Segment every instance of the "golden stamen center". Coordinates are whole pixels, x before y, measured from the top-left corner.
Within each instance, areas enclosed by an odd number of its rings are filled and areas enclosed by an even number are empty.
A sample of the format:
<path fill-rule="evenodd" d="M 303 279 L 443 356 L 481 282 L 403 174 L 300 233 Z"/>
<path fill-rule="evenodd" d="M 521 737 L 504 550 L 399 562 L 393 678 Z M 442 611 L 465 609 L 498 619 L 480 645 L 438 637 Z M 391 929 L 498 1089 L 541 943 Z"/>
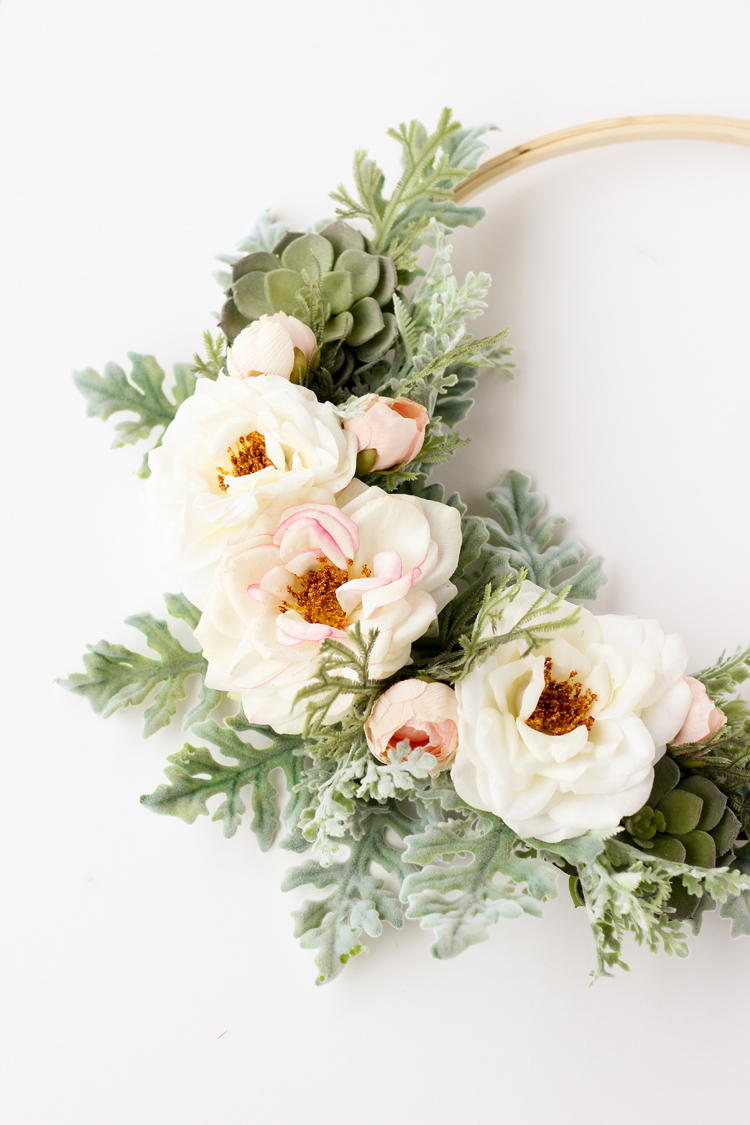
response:
<path fill-rule="evenodd" d="M 325 555 L 317 558 L 318 568 L 312 568 L 299 579 L 300 588 L 295 590 L 289 584 L 286 589 L 297 604 L 291 605 L 286 602 L 282 602 L 281 613 L 294 608 L 308 624 L 318 623 L 342 630 L 347 628 L 347 617 L 336 596 L 336 592 L 340 586 L 349 581 L 349 570 L 354 560 L 347 560 L 348 565 L 347 569 L 336 567 Z M 361 570 L 360 577 L 371 577 L 371 572 L 366 563 Z"/>
<path fill-rule="evenodd" d="M 260 432 L 254 431 L 239 438 L 236 447 L 236 452 L 231 446 L 226 450 L 230 457 L 231 467 L 230 473 L 217 465 L 217 472 L 219 487 L 226 492 L 227 488 L 224 478 L 230 474 L 235 477 L 246 476 L 274 464 L 267 456 L 265 438 Z"/>
<path fill-rule="evenodd" d="M 578 674 L 575 670 L 571 672 L 565 681 L 559 682 L 552 679 L 552 660 L 548 656 L 544 662 L 544 671 L 545 685 L 534 710 L 526 721 L 527 725 L 533 729 L 551 735 L 559 735 L 566 734 L 584 724 L 589 732 L 595 720 L 588 713 L 597 699 L 597 695 L 589 690 L 582 690 L 581 682 L 572 680 Z"/>

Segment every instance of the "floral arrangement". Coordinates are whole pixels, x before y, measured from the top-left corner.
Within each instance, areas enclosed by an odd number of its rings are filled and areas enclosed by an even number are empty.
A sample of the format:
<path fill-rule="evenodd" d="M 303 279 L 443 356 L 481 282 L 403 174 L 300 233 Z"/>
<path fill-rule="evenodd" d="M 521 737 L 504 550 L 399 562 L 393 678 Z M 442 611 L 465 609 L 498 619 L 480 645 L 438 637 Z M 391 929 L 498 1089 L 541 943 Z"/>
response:
<path fill-rule="evenodd" d="M 587 559 L 578 540 L 551 538 L 562 517 L 539 519 L 544 502 L 514 470 L 487 496 L 498 517 L 473 515 L 429 475 L 466 442 L 458 434 L 481 368 L 512 374 L 505 332 L 473 339 L 466 323 L 482 314 L 491 278 L 470 273 L 460 285 L 452 273 L 448 232 L 480 221 L 483 211 L 456 203 L 453 190 L 479 163 L 488 126 L 461 128 L 446 109 L 432 135 L 416 121 L 389 132 L 403 151 L 403 174 L 389 197 L 383 172 L 363 150 L 354 155 L 356 194 L 337 188 L 337 216 L 300 233 L 263 215 L 218 278 L 226 296 L 217 334 L 204 333 L 205 355 L 175 368 L 171 399 L 163 390 L 164 373 L 152 357 L 133 354 L 130 376 L 115 364 L 74 375 L 91 415 L 134 414 L 116 426 L 117 447 L 162 431 L 139 470 L 159 528 L 161 559 L 178 577 L 182 592 L 165 595 L 167 612 L 191 629 L 198 647 L 146 612 L 128 619 L 157 654 L 153 659 L 104 640 L 89 648 L 84 671 L 64 681 L 103 715 L 146 701 L 144 738 L 170 722 L 194 681 L 199 686 L 181 724 L 195 739 L 169 758 L 166 783 L 141 800 L 148 809 L 192 823 L 220 795 L 213 817 L 231 838 L 246 814 L 243 791 L 250 790 L 251 828 L 264 851 L 284 827 L 283 847 L 310 856 L 286 874 L 283 890 L 309 885 L 331 891 L 294 911 L 295 933 L 316 955 L 318 983 L 328 982 L 383 929 L 415 918 L 435 935 L 432 953 L 444 959 L 487 937 L 490 924 L 525 913 L 538 916 L 565 873 L 573 905 L 586 909 L 594 934 L 597 976 L 620 964 L 624 936 L 684 957 L 686 921 L 697 934 L 704 912 L 719 904 L 733 935 L 750 934 L 750 709 L 736 694 L 750 674 L 750 648 L 687 677 L 688 654 L 680 638 L 638 618 L 595 614 L 578 602 L 593 599 L 604 578 L 600 556 Z M 281 812 L 272 774 L 281 770 L 289 794 Z"/>

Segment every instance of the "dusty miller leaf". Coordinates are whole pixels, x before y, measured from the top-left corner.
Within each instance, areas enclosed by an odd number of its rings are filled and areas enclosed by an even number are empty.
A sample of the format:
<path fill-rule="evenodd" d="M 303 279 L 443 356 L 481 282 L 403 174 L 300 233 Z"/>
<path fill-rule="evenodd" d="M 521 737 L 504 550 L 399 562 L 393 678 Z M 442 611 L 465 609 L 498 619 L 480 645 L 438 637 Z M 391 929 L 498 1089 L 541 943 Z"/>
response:
<path fill-rule="evenodd" d="M 224 837 L 234 836 L 246 808 L 240 793 L 245 786 L 252 786 L 251 803 L 253 816 L 250 827 L 255 834 L 262 852 L 268 850 L 276 835 L 281 820 L 286 826 L 288 835 L 282 846 L 298 851 L 308 846 L 297 830 L 299 815 L 307 797 L 303 789 L 297 790 L 303 780 L 304 744 L 299 736 L 279 735 L 267 726 L 251 726 L 241 719 L 233 725 L 243 731 L 248 730 L 269 740 L 270 746 L 260 749 L 240 739 L 235 731 L 210 720 L 194 727 L 194 733 L 218 748 L 222 755 L 234 759 L 233 765 L 217 761 L 209 749 L 186 744 L 180 752 L 169 757 L 170 766 L 164 769 L 170 784 L 162 784 L 151 794 L 140 798 L 144 806 L 160 814 L 176 816 L 190 825 L 200 815 L 208 815 L 206 801 L 222 792 L 225 797 L 211 819 L 222 822 Z M 277 768 L 283 771 L 290 798 L 280 819 L 276 801 L 277 791 L 270 779 L 270 772 Z"/>
<path fill-rule="evenodd" d="M 386 841 L 385 832 L 389 827 L 402 838 L 414 824 L 390 802 L 386 805 L 369 805 L 360 811 L 360 819 L 354 834 L 347 835 L 343 841 L 351 851 L 346 862 L 334 862 L 325 867 L 313 860 L 286 872 L 281 889 L 286 891 L 309 884 L 322 890 L 333 885 L 333 891 L 321 901 L 307 900 L 293 914 L 295 921 L 295 936 L 301 939 L 301 946 L 318 950 L 315 960 L 320 972 L 315 983 L 323 984 L 333 980 L 352 957 L 366 951 L 360 940 L 363 931 L 370 937 L 380 936 L 383 921 L 398 929 L 403 928 L 403 910 L 398 899 L 370 869 L 372 861 L 402 879 L 406 871 L 401 852 Z"/>
<path fill-rule="evenodd" d="M 145 613 L 128 617 L 125 623 L 139 629 L 144 635 L 150 648 L 160 655 L 156 660 L 103 640 L 89 647 L 83 658 L 86 673 L 77 673 L 57 682 L 67 689 L 85 696 L 95 712 L 106 718 L 122 707 L 142 703 L 152 691 L 160 685 L 153 702 L 144 713 L 143 737 L 148 738 L 162 727 L 168 725 L 176 711 L 177 704 L 186 694 L 185 682 L 191 675 L 200 675 L 202 683 L 197 702 L 183 719 L 183 730 L 204 719 L 221 700 L 221 693 L 206 687 L 203 681 L 208 665 L 201 652 L 187 651 L 170 631 L 167 622 Z M 164 594 L 168 612 L 174 617 L 182 618 L 193 630 L 200 617 L 199 611 L 182 595 Z"/>
<path fill-rule="evenodd" d="M 501 485 L 489 491 L 487 495 L 493 505 L 503 518 L 505 526 L 492 519 L 485 520 L 490 535 L 501 544 L 499 548 L 491 545 L 489 549 L 501 556 L 516 572 L 523 566 L 531 580 L 541 587 L 556 593 L 570 585 L 569 598 L 591 599 L 595 597 L 598 589 L 606 580 L 602 568 L 603 560 L 601 555 L 592 556 L 576 574 L 562 581 L 555 582 L 556 575 L 562 570 L 581 563 L 586 551 L 578 539 L 568 538 L 558 545 L 549 545 L 555 526 L 568 522 L 564 516 L 551 516 L 534 526 L 536 520 L 544 507 L 545 501 L 541 495 L 530 491 L 530 477 L 513 469 L 506 474 Z"/>
<path fill-rule="evenodd" d="M 129 377 L 117 363 L 107 363 L 101 376 L 92 367 L 72 374 L 75 384 L 87 401 L 87 415 L 108 419 L 114 412 L 132 412 L 136 418 L 117 422 L 112 449 L 148 438 L 155 427 L 163 427 L 162 435 L 173 419 L 180 404 L 194 393 L 196 377 L 189 364 L 179 363 L 174 365 L 173 401 L 168 398 L 163 390 L 164 371 L 152 356 L 128 352 L 133 367 Z M 145 457 L 139 475 L 148 477 L 149 471 Z"/>
<path fill-rule="evenodd" d="M 721 908 L 721 917 L 731 920 L 731 937 L 750 936 L 750 889 L 745 888 L 738 895 L 728 898 Z M 745 875 L 750 875 L 750 843 L 742 849 L 732 865 L 734 869 Z"/>
<path fill-rule="evenodd" d="M 420 918 L 422 928 L 434 930 L 437 938 L 430 950 L 437 959 L 455 956 L 472 944 L 487 940 L 489 927 L 500 918 L 515 918 L 526 912 L 540 917 L 539 901 L 556 896 L 556 873 L 554 868 L 543 860 L 517 854 L 518 837 L 497 818 L 484 813 L 478 823 L 478 829 L 467 833 L 461 820 L 448 820 L 431 826 L 424 832 L 406 837 L 405 861 L 421 865 L 423 869 L 406 877 L 402 889 L 402 901 L 408 901 L 407 918 Z M 470 853 L 474 858 L 467 866 L 437 866 L 433 861 L 451 859 L 463 853 Z M 509 881 L 497 884 L 494 877 L 500 873 Z"/>

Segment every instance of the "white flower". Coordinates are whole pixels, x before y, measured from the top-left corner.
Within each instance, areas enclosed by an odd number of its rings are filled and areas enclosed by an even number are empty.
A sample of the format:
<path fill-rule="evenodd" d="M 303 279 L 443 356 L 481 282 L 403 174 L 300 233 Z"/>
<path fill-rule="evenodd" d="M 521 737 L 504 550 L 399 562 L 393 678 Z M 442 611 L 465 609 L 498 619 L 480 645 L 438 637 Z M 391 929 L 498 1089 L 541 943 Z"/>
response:
<path fill-rule="evenodd" d="M 265 314 L 241 331 L 235 339 L 227 354 L 227 371 L 231 377 L 244 378 L 265 374 L 271 374 L 287 379 L 291 377 L 295 364 L 295 352 L 299 352 L 303 358 L 302 370 L 305 370 L 316 347 L 316 338 L 310 328 L 298 319 L 283 312 L 278 312 L 271 315 Z"/>
<path fill-rule="evenodd" d="M 150 453 L 149 501 L 162 527 L 164 542 L 163 563 L 179 573 L 185 594 L 200 607 L 228 537 L 248 527 L 260 511 L 276 497 L 293 493 L 306 486 L 321 486 L 335 493 L 347 486 L 355 471 L 357 448 L 356 436 L 345 432 L 332 405 L 318 402 L 314 393 L 273 374 L 242 380 L 220 374 L 216 381 L 199 379 L 194 395 L 181 404 L 161 446 Z"/>
<path fill-rule="evenodd" d="M 248 535 L 234 537 L 223 554 L 196 633 L 209 664 L 206 681 L 209 686 L 239 694 L 249 722 L 269 724 L 280 732 L 300 732 L 304 724 L 306 700 L 294 706 L 295 694 L 315 676 L 322 641 L 329 636 L 347 642 L 347 630 L 360 621 L 365 635 L 370 628 L 379 630 L 370 663 L 371 676 L 386 677 L 409 661 L 411 644 L 426 631 L 456 591 L 449 579 L 456 567 L 461 542 L 460 515 L 447 505 L 405 495 L 389 495 L 377 487 L 366 488 L 356 481 L 335 501 L 332 493 L 315 489 L 275 500 L 257 519 Z M 330 715 L 331 722 L 349 705 L 349 697 L 340 697 Z"/>
<path fill-rule="evenodd" d="M 688 659 L 685 647 L 678 635 L 666 635 L 655 621 L 611 615 L 596 616 L 583 608 L 577 624 L 556 633 L 542 648 L 525 656 L 525 641 L 506 643 L 456 686 L 459 708 L 459 745 L 452 776 L 457 793 L 472 806 L 498 814 L 520 837 L 556 842 L 596 830 L 613 829 L 624 816 L 639 811 L 651 793 L 654 763 L 683 724 L 691 702 L 691 691 L 682 677 Z M 497 631 L 507 632 L 542 592 L 528 581 L 503 615 Z"/>

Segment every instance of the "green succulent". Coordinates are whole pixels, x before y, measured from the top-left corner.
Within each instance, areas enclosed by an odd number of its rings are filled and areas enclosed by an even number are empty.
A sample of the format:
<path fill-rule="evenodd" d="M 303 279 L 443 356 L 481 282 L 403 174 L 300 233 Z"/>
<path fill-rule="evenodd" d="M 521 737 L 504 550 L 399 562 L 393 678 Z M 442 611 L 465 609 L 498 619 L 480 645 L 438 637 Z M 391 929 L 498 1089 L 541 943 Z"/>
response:
<path fill-rule="evenodd" d="M 733 858 L 733 849 L 741 827 L 739 820 L 727 804 L 727 796 L 708 778 L 694 775 L 682 780 L 679 765 L 666 755 L 655 766 L 655 779 L 647 804 L 634 815 L 623 820 L 624 839 L 645 852 L 669 861 L 707 868 L 727 865 Z M 687 918 L 693 915 L 699 900 L 687 892 L 680 881 L 675 880 L 670 904 L 678 918 Z"/>
<path fill-rule="evenodd" d="M 321 346 L 321 363 L 341 384 L 359 366 L 375 363 L 394 345 L 398 332 L 392 301 L 397 282 L 396 268 L 391 257 L 372 253 L 370 244 L 362 233 L 340 219 L 316 233 L 286 232 L 271 252 L 261 250 L 248 254 L 233 264 L 231 282 L 220 323 L 230 342 L 246 326 L 263 315 L 282 311 L 305 321 L 318 333 Z"/>

